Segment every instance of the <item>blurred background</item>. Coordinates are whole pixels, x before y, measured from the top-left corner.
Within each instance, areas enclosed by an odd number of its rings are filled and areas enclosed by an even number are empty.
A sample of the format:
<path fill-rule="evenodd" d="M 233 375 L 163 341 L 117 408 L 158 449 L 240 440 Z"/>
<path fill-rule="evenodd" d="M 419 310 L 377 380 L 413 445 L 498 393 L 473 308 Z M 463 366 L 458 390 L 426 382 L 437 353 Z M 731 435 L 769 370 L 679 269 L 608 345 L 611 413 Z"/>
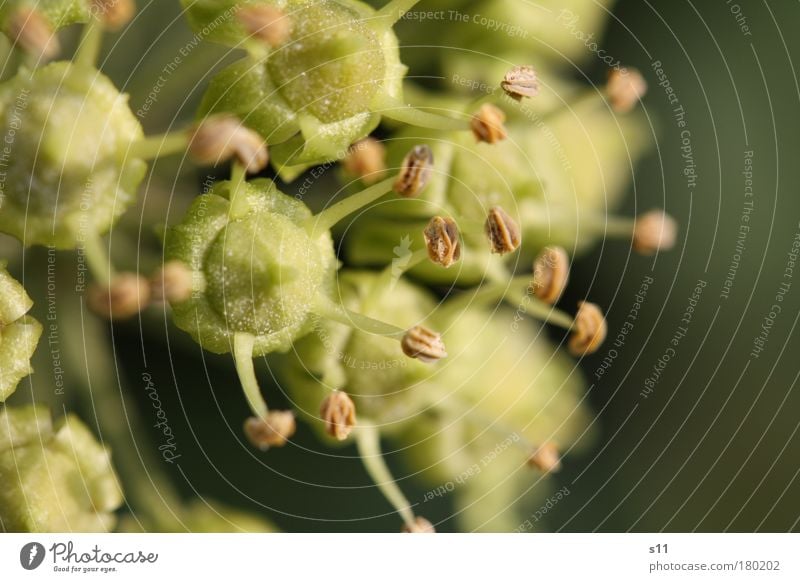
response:
<path fill-rule="evenodd" d="M 606 52 L 641 70 L 650 85 L 643 107 L 653 144 L 637 166 L 619 212 L 628 215 L 663 206 L 680 224 L 677 248 L 654 259 L 633 255 L 625 242 L 601 241 L 576 261 L 566 303 L 589 297 L 607 310 L 610 339 L 598 353 L 582 360 L 596 437 L 586 451 L 566 457 L 553 487 L 569 491 L 533 529 L 545 531 L 797 531 L 800 518 L 800 397 L 797 393 L 800 289 L 793 244 L 800 233 L 800 84 L 794 61 L 800 57 L 800 40 L 792 26 L 800 20 L 799 2 L 652 0 L 623 0 L 612 5 L 597 41 Z M 361 466 L 353 448 L 327 450 L 303 423 L 291 445 L 257 462 L 239 438 L 240 421 L 247 413 L 230 358 L 204 354 L 157 311 L 148 315 L 143 325 L 87 323 L 86 338 L 113 335 L 113 352 L 99 343 L 90 349 L 96 374 L 121 380 L 114 390 L 126 395 L 126 406 L 100 398 L 82 417 L 144 415 L 146 424 L 151 420 L 143 373 L 150 374 L 175 436 L 179 463 L 155 462 L 184 496 L 205 496 L 268 518 L 285 531 L 397 531 L 398 521 Z M 133 109 L 144 106 L 170 55 L 178 55 L 192 38 L 175 2 L 139 2 L 142 15 L 132 29 L 108 41 L 108 59 L 103 68 L 131 96 Z M 158 234 L 140 226 L 150 218 L 173 223 L 208 175 L 184 163 L 175 179 L 175 163 L 168 160 L 157 163 L 139 212 L 131 212 L 115 238 L 117 260 L 136 266 L 145 247 L 158 259 Z M 210 76 L 233 59 L 224 49 L 204 43 L 188 52 L 165 84 L 143 122 L 149 134 L 180 126 L 190 119 Z M 576 52 L 571 58 L 550 54 L 564 73 L 581 82 L 603 82 L 606 66 L 592 54 Z M 452 502 L 446 495 L 425 503 L 425 514 L 442 531 L 458 531 Z M 116 460 L 120 471 L 144 472 L 158 434 L 135 436 L 137 456 Z M 429 487 L 409 476 L 401 458 L 388 458 L 409 499 L 421 500 Z M 269 388 L 270 366 L 260 362 L 259 377 L 277 405 L 282 395 L 277 384 Z M 57 408 L 71 407 L 69 388 L 63 396 L 44 389 Z M 413 36 L 415 23 L 403 23 L 398 32 L 402 41 Z M 634 308 L 638 315 L 629 333 L 616 340 Z M 26 257 L 28 271 L 45 257 L 33 250 Z M 39 368 L 50 367 L 47 350 L 38 350 Z M 45 292 L 28 274 L 31 295 Z M 410 75 L 426 76 L 424 60 Z M 59 308 L 78 309 L 78 297 Z M 132 439 L 122 426 L 120 438 Z"/>

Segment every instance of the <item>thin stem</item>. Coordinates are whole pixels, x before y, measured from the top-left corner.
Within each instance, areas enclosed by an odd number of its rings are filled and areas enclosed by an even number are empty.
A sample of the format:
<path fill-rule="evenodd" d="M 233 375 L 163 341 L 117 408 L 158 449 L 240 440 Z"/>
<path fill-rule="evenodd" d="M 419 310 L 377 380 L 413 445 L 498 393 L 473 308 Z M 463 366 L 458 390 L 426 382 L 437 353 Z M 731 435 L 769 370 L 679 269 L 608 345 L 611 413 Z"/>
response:
<path fill-rule="evenodd" d="M 109 288 L 115 276 L 115 272 L 109 255 L 100 235 L 96 233 L 88 233 L 83 242 L 82 251 L 90 271 L 97 282 L 104 287 Z"/>
<path fill-rule="evenodd" d="M 416 5 L 421 0 L 392 0 L 377 12 L 376 17 L 382 24 L 388 28 L 392 26 L 403 17 L 403 15 Z"/>
<path fill-rule="evenodd" d="M 407 331 L 398 327 L 350 310 L 326 298 L 321 296 L 314 305 L 313 312 L 317 315 L 370 334 L 398 339 L 399 341 Z"/>
<path fill-rule="evenodd" d="M 244 217 L 250 211 L 250 207 L 243 193 L 243 187 L 246 181 L 246 168 L 238 162 L 234 162 L 231 171 L 231 191 L 229 213 L 233 219 Z"/>
<path fill-rule="evenodd" d="M 320 236 L 348 215 L 377 200 L 392 191 L 396 178 L 392 177 L 381 181 L 356 194 L 352 195 L 322 211 L 309 219 L 306 224 L 307 231 L 313 236 Z"/>
<path fill-rule="evenodd" d="M 255 416 L 266 420 L 269 410 L 261 392 L 255 373 L 253 361 L 253 350 L 255 342 L 255 337 L 249 333 L 236 332 L 233 339 L 234 347 L 233 351 L 236 370 L 249 406 L 254 416 Z"/>
<path fill-rule="evenodd" d="M 128 153 L 131 157 L 144 160 L 153 160 L 158 158 L 185 152 L 188 148 L 190 137 L 189 133 L 184 130 L 179 131 L 169 132 L 164 134 L 143 138 L 132 143 L 128 151 Z"/>
<path fill-rule="evenodd" d="M 91 17 L 89 21 L 84 25 L 81 37 L 73 61 L 78 67 L 94 68 L 97 63 L 102 45 L 103 31 L 101 24 L 96 18 Z"/>
<path fill-rule="evenodd" d="M 378 429 L 373 424 L 361 423 L 356 427 L 355 434 L 356 443 L 363 464 L 368 473 L 375 484 L 401 517 L 408 528 L 412 530 L 415 526 L 414 513 L 409 502 L 398 486 L 384 460 L 380 446 L 380 437 Z"/>
<path fill-rule="evenodd" d="M 380 107 L 376 112 L 387 118 L 413 126 L 429 129 L 445 131 L 469 131 L 470 129 L 468 120 L 458 119 L 424 111 L 400 102 L 387 102 Z"/>
<path fill-rule="evenodd" d="M 507 291 L 505 295 L 505 300 L 529 316 L 540 321 L 559 326 L 569 331 L 572 327 L 574 322 L 574 318 L 568 314 L 538 299 L 530 294 L 530 292 L 524 292 L 513 286 L 517 281 L 512 279 L 512 285 Z M 527 278 L 525 283 L 530 285 L 530 278 Z"/>
<path fill-rule="evenodd" d="M 556 229 L 565 227 L 587 234 L 618 238 L 630 238 L 633 234 L 635 226 L 635 219 L 591 213 L 577 214 L 573 211 L 568 211 L 555 205 L 548 205 L 532 202 L 523 206 L 522 215 L 522 221 L 527 229 Z"/>

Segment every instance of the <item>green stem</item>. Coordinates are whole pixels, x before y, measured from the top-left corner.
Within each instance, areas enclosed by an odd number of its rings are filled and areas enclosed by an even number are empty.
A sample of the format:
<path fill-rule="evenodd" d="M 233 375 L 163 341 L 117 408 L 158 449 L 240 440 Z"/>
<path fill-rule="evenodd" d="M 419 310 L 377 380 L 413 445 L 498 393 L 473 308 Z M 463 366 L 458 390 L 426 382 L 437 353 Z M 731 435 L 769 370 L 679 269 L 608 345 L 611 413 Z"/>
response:
<path fill-rule="evenodd" d="M 458 119 L 421 110 L 398 101 L 390 99 L 386 99 L 375 105 L 375 112 L 387 118 L 416 127 L 445 131 L 470 131 L 469 121 L 462 119 Z"/>
<path fill-rule="evenodd" d="M 392 177 L 381 181 L 356 194 L 350 196 L 308 219 L 306 223 L 306 229 L 312 237 L 320 236 L 348 215 L 374 202 L 392 191 L 396 178 Z"/>
<path fill-rule="evenodd" d="M 89 269 L 97 283 L 107 288 L 111 286 L 115 273 L 108 253 L 101 236 L 96 233 L 89 233 L 84 238 L 82 250 L 87 262 Z"/>
<path fill-rule="evenodd" d="M 400 340 L 407 331 L 398 327 L 350 310 L 342 306 L 337 304 L 325 297 L 320 296 L 313 309 L 314 313 L 319 316 L 373 335 L 394 338 Z"/>
<path fill-rule="evenodd" d="M 76 53 L 73 59 L 73 63 L 82 68 L 94 68 L 97 63 L 102 45 L 103 31 L 101 24 L 96 18 L 92 17 L 84 26 Z"/>
<path fill-rule="evenodd" d="M 248 404 L 254 416 L 266 419 L 269 411 L 260 389 L 255 373 L 253 361 L 253 350 L 255 343 L 255 338 L 252 334 L 237 332 L 234 336 L 234 357 L 236 370 Z"/>
<path fill-rule="evenodd" d="M 414 514 L 410 504 L 398 486 L 384 460 L 380 446 L 380 437 L 378 429 L 373 424 L 361 423 L 356 427 L 355 434 L 356 443 L 363 464 L 369 475 L 381 492 L 401 517 L 408 528 L 412 530 L 415 526 Z"/>
<path fill-rule="evenodd" d="M 554 230 L 566 228 L 593 236 L 603 236 L 623 239 L 632 237 L 635 227 L 635 218 L 609 216 L 604 214 L 577 214 L 573 211 L 567 211 L 557 206 L 531 202 L 521 206 L 522 222 L 527 230 Z"/>
<path fill-rule="evenodd" d="M 153 160 L 158 158 L 185 152 L 188 147 L 190 139 L 189 133 L 185 130 L 170 132 L 160 135 L 143 138 L 132 143 L 128 151 L 128 155 L 133 158 L 144 160 Z"/>
<path fill-rule="evenodd" d="M 421 0 L 390 0 L 384 7 L 377 11 L 376 17 L 383 27 L 389 28 L 402 18 L 404 14 L 416 5 Z"/>
<path fill-rule="evenodd" d="M 513 278 L 511 287 L 506 291 L 505 298 L 506 302 L 527 314 L 529 316 L 540 321 L 559 326 L 569 331 L 572 327 L 575 319 L 568 314 L 538 299 L 529 292 L 523 292 L 512 285 L 520 281 Z M 530 279 L 529 277 L 525 279 L 525 285 L 530 285 Z"/>
<path fill-rule="evenodd" d="M 244 195 L 243 188 L 246 181 L 246 168 L 238 162 L 234 162 L 231 171 L 231 196 L 230 200 L 229 213 L 232 219 L 242 218 L 250 212 L 251 208 Z"/>

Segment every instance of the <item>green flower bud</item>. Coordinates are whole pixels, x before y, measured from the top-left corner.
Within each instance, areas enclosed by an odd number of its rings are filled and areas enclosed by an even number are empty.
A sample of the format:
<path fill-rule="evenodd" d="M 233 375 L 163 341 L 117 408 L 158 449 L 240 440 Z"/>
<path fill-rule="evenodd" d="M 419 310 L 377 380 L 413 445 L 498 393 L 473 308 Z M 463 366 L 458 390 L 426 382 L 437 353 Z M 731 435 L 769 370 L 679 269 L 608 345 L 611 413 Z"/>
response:
<path fill-rule="evenodd" d="M 90 236 L 105 233 L 122 213 L 134 203 L 137 190 L 146 170 L 146 163 L 126 156 L 132 142 L 142 137 L 141 126 L 129 108 L 126 96 L 118 92 L 109 79 L 93 69 L 79 67 L 68 62 L 56 62 L 31 73 L 24 70 L 0 87 L 0 127 L 9 151 L 6 174 L 0 186 L 0 230 L 17 238 L 27 245 L 50 245 L 62 249 L 73 248 Z"/>
<path fill-rule="evenodd" d="M 6 0 L 0 7 L 0 29 L 9 36 L 12 42 L 16 41 L 16 37 L 9 35 L 9 25 L 13 16 L 22 10 L 34 10 L 42 16 L 53 31 L 72 24 L 88 22 L 90 15 L 90 0 Z"/>
<path fill-rule="evenodd" d="M 25 315 L 34 304 L 21 285 L 3 269 L 0 272 L 0 402 L 4 402 L 15 390 L 20 380 L 33 372 L 30 360 L 38 344 L 42 331 L 42 325 L 32 317 Z"/>
<path fill-rule="evenodd" d="M 13 532 L 39 532 L 68 531 L 83 532 L 108 531 L 114 528 L 115 518 L 112 512 L 122 504 L 122 496 L 119 484 L 110 462 L 110 455 L 106 448 L 99 444 L 86 426 L 74 415 L 67 415 L 53 426 L 49 411 L 44 407 L 30 406 L 21 408 L 5 408 L 0 414 L 0 482 L 4 483 L 0 490 L 0 529 Z"/>
<path fill-rule="evenodd" d="M 218 182 L 210 192 L 197 198 L 182 221 L 167 233 L 165 254 L 168 261 L 181 261 L 191 272 L 191 295 L 186 299 L 172 304 L 175 322 L 207 350 L 217 353 L 230 353 L 234 334 L 245 333 L 255 337 L 254 355 L 289 350 L 293 341 L 310 330 L 312 323 L 311 311 L 319 294 L 330 295 L 337 265 L 330 234 L 324 233 L 313 238 L 305 225 L 312 214 L 303 203 L 282 193 L 268 180 L 255 180 L 241 184 L 235 197 L 231 182 Z"/>
<path fill-rule="evenodd" d="M 273 165 L 285 176 L 292 177 L 303 167 L 343 157 L 350 145 L 369 134 L 378 124 L 381 116 L 376 112 L 388 101 L 399 101 L 406 68 L 400 61 L 396 37 L 391 29 L 391 18 L 377 16 L 377 12 L 363 3 L 352 0 L 328 0 L 317 2 L 294 0 L 280 3 L 269 0 L 260 0 L 255 5 L 280 5 L 292 23 L 290 36 L 287 41 L 267 54 L 247 58 L 222 71 L 211 83 L 199 111 L 200 117 L 215 113 L 233 113 L 262 135 L 270 145 Z M 240 2 L 231 0 L 183 1 L 195 30 L 208 30 L 211 39 L 236 47 L 248 35 L 234 15 Z"/>

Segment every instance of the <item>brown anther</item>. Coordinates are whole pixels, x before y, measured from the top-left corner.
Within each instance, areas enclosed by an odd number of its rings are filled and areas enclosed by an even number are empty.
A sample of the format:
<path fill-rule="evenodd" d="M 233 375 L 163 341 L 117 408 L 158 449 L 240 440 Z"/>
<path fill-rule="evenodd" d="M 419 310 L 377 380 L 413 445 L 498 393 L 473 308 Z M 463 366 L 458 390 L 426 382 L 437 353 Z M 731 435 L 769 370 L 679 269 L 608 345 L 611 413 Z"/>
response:
<path fill-rule="evenodd" d="M 415 326 L 408 331 L 402 339 L 401 343 L 402 351 L 409 357 L 414 358 L 426 363 L 432 363 L 447 357 L 446 349 L 441 337 L 441 335 L 422 326 Z"/>
<path fill-rule="evenodd" d="M 538 95 L 539 91 L 539 84 L 537 75 L 533 67 L 529 66 L 516 66 L 507 72 L 503 80 L 500 85 L 507 95 L 514 99 L 519 101 L 526 97 L 534 97 Z"/>
<path fill-rule="evenodd" d="M 470 124 L 473 134 L 478 141 L 493 144 L 506 139 L 508 135 L 506 129 L 503 125 L 506 119 L 506 114 L 499 108 L 491 104 L 484 104 L 473 117 Z"/>
<path fill-rule="evenodd" d="M 558 472 L 561 467 L 561 462 L 558 448 L 553 442 L 548 442 L 539 447 L 528 459 L 528 465 L 545 473 Z"/>
<path fill-rule="evenodd" d="M 112 319 L 124 319 L 132 317 L 148 306 L 150 299 L 150 287 L 147 280 L 135 273 L 121 273 L 112 280 L 110 288 L 96 283 L 90 285 L 87 291 L 87 306 L 98 315 Z"/>
<path fill-rule="evenodd" d="M 131 21 L 136 11 L 136 6 L 134 0 L 92 0 L 92 11 L 101 22 L 109 29 L 114 30 L 118 30 Z"/>
<path fill-rule="evenodd" d="M 241 7 L 236 13 L 236 17 L 247 33 L 271 47 L 277 47 L 289 40 L 292 32 L 292 21 L 282 10 L 274 6 L 262 5 Z"/>
<path fill-rule="evenodd" d="M 569 257 L 563 248 L 555 246 L 544 247 L 534 262 L 533 277 L 531 288 L 535 296 L 542 301 L 551 305 L 557 302 L 566 287 L 569 276 Z"/>
<path fill-rule="evenodd" d="M 347 439 L 356 423 L 356 408 L 354 403 L 350 397 L 344 392 L 336 390 L 323 400 L 320 410 L 320 415 L 325 424 L 326 432 L 331 436 L 340 441 L 343 441 Z"/>
<path fill-rule="evenodd" d="M 521 243 L 521 236 L 519 227 L 515 221 L 500 207 L 495 207 L 490 210 L 485 225 L 485 230 L 490 242 L 492 252 L 496 254 L 506 254 L 512 252 L 518 248 Z"/>
<path fill-rule="evenodd" d="M 461 247 L 458 227 L 453 219 L 436 216 L 430 220 L 423 233 L 427 248 L 428 255 L 431 261 L 446 268 L 451 266 L 460 259 L 461 253 Z"/>
<path fill-rule="evenodd" d="M 432 174 L 434 160 L 432 150 L 426 145 L 418 145 L 413 148 L 405 157 L 393 188 L 395 192 L 404 197 L 409 198 L 417 197 L 426 186 Z"/>
<path fill-rule="evenodd" d="M 12 41 L 25 51 L 40 59 L 46 60 L 54 57 L 60 52 L 60 45 L 59 41 L 46 17 L 39 11 L 33 8 L 20 8 L 10 15 L 7 26 L 7 32 Z"/>
<path fill-rule="evenodd" d="M 404 524 L 401 529 L 401 533 L 436 533 L 434 526 L 426 519 L 422 517 L 415 517 L 413 525 Z"/>
<path fill-rule="evenodd" d="M 578 311 L 575 317 L 573 328 L 573 333 L 568 345 L 571 353 L 576 356 L 592 353 L 596 351 L 606 338 L 607 330 L 607 324 L 603 314 L 597 305 L 584 301 L 578 303 Z"/>
<path fill-rule="evenodd" d="M 290 411 L 270 411 L 265 419 L 257 417 L 249 417 L 244 424 L 244 433 L 251 444 L 261 450 L 266 450 L 272 447 L 284 446 L 294 434 L 296 429 L 294 414 Z"/>
<path fill-rule="evenodd" d="M 171 304 L 180 303 L 189 299 L 192 294 L 192 273 L 188 266 L 181 261 L 173 260 L 166 263 L 154 273 L 150 280 L 151 293 L 153 301 L 162 302 L 166 301 Z"/>
<path fill-rule="evenodd" d="M 265 168 L 269 160 L 268 147 L 259 134 L 243 125 L 237 117 L 222 114 L 210 117 L 199 124 L 196 128 L 190 140 L 189 147 L 189 153 L 198 163 L 211 165 L 215 165 L 222 161 L 235 157 L 240 164 L 244 166 L 248 173 L 256 173 Z"/>
<path fill-rule="evenodd" d="M 651 255 L 658 251 L 669 250 L 674 246 L 677 233 L 677 224 L 673 218 L 661 210 L 652 210 L 641 215 L 636 219 L 633 236 L 633 249 L 640 254 Z"/>
<path fill-rule="evenodd" d="M 619 113 L 625 113 L 631 111 L 645 95 L 647 91 L 647 83 L 644 78 L 638 70 L 634 68 L 623 68 L 621 69 L 613 69 L 609 74 L 606 90 L 609 101 L 613 110 Z"/>
<path fill-rule="evenodd" d="M 383 178 L 386 172 L 385 155 L 385 149 L 382 143 L 376 139 L 371 137 L 367 137 L 357 142 L 351 146 L 342 163 L 347 174 L 359 178 L 367 185 L 374 183 Z"/>

